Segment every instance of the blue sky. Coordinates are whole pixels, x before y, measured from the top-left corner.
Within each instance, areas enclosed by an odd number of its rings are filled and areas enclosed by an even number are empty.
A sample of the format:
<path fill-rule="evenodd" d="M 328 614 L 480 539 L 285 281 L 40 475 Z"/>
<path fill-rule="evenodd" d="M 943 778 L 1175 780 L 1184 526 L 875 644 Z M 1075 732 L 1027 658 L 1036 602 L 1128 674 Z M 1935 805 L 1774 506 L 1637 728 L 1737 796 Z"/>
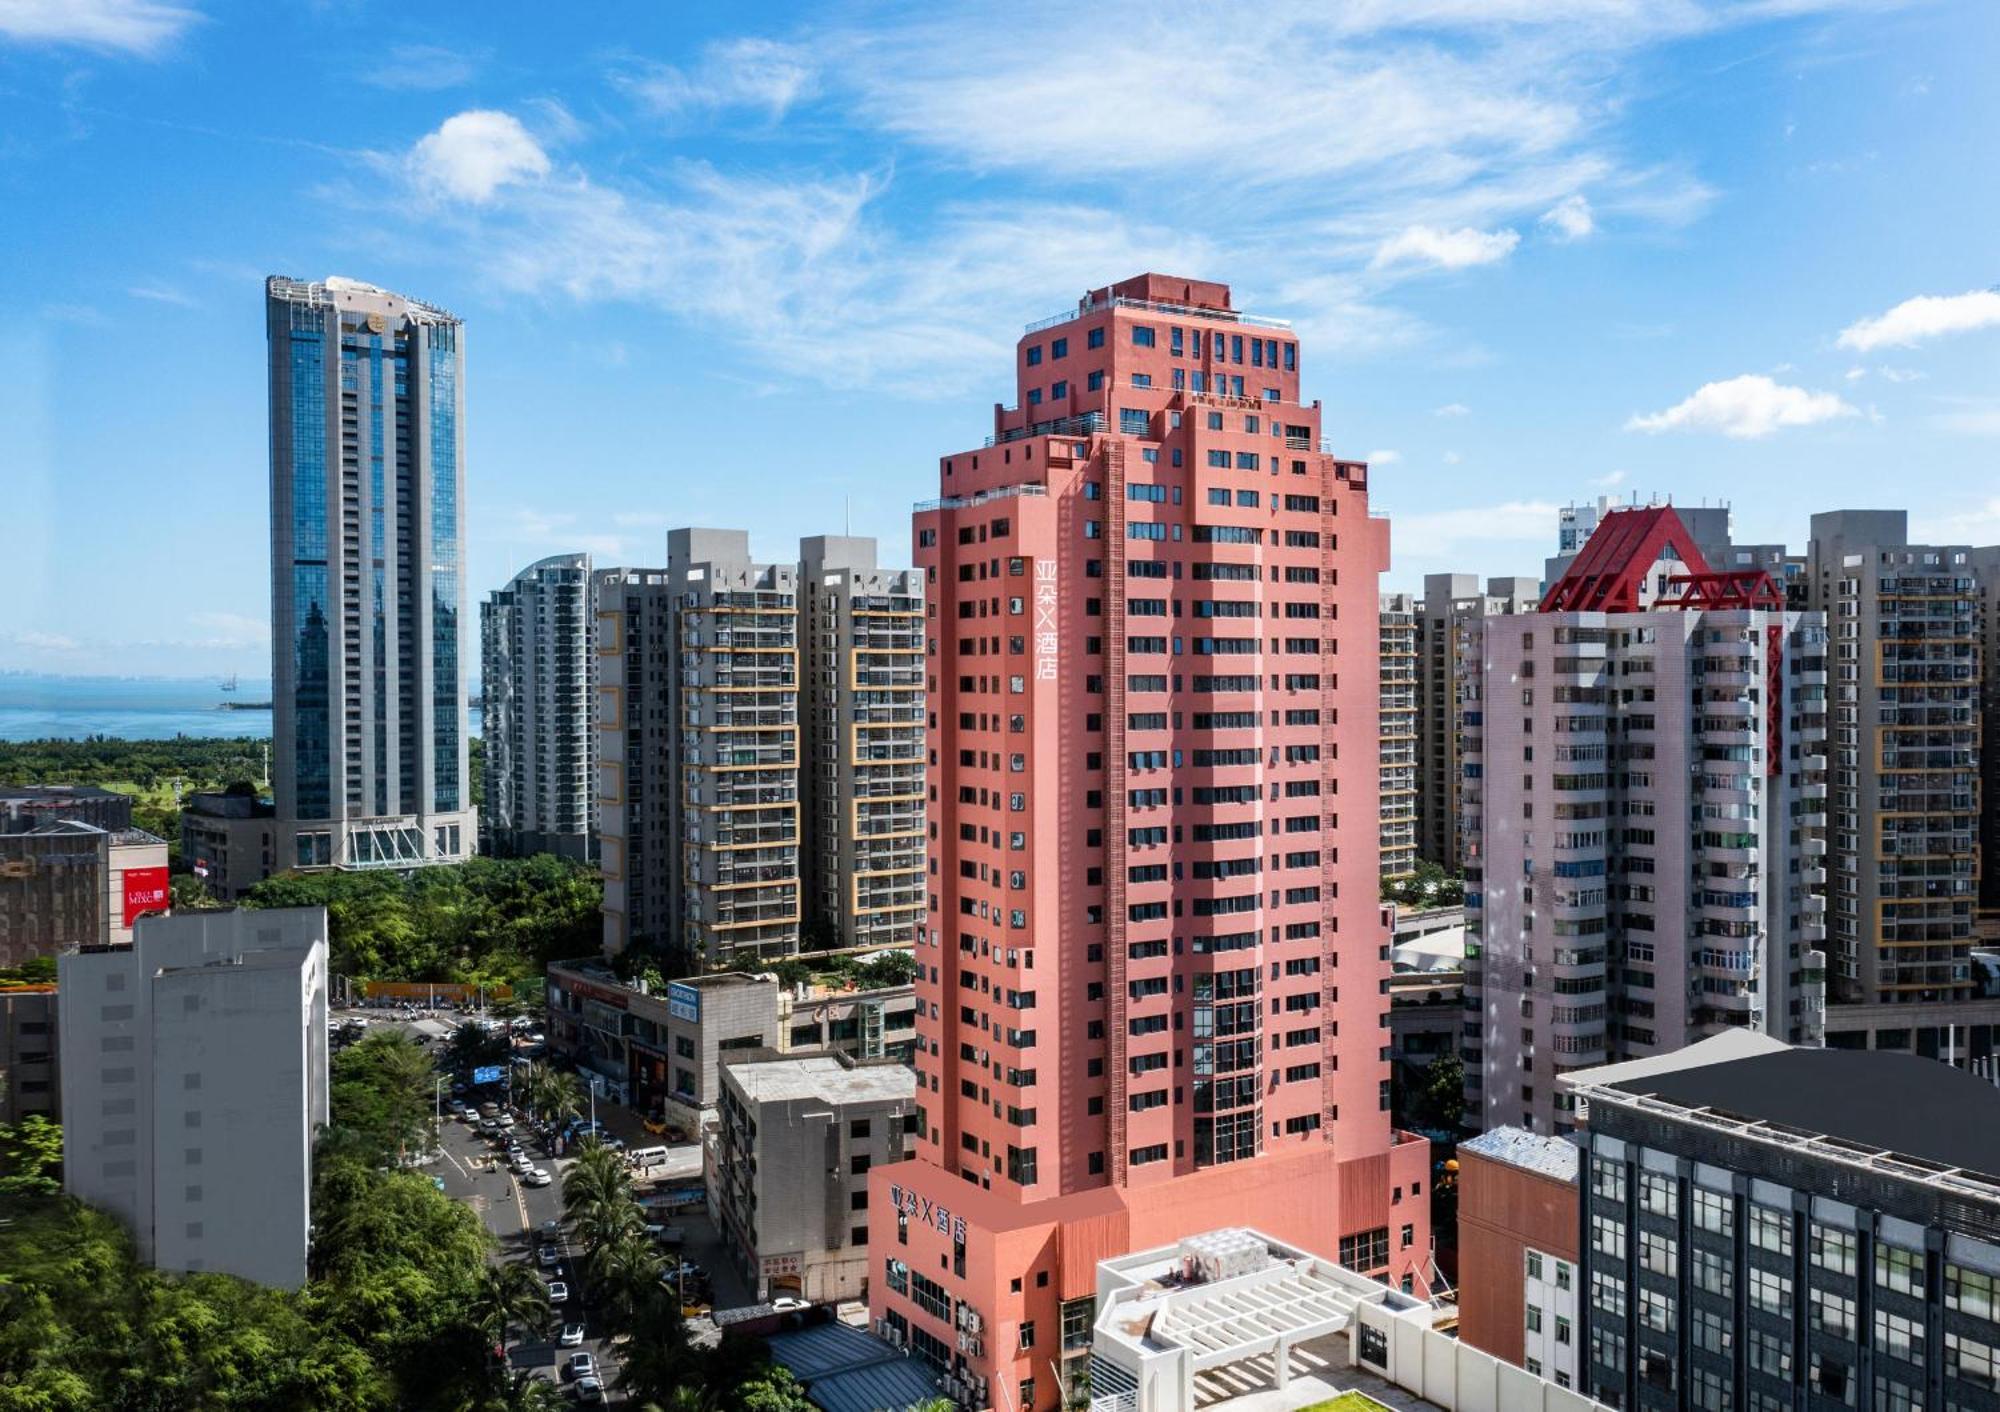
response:
<path fill-rule="evenodd" d="M 0 0 L 0 580 L 0 669 L 263 674 L 268 665 L 263 274 L 351 275 L 447 305 L 468 320 L 470 582 L 476 597 L 543 553 L 587 548 L 603 562 L 657 563 L 668 524 L 747 525 L 767 556 L 847 522 L 906 556 L 909 503 L 934 493 L 936 457 L 977 444 L 1009 385 L 1012 340 L 1087 288 L 1150 268 L 1231 282 L 1242 307 L 1295 319 L 1330 438 L 1375 463 L 1376 506 L 1395 520 L 1394 587 L 1436 570 L 1537 573 L 1564 501 L 1634 491 L 1733 501 L 1743 538 L 1798 541 L 1814 508 L 1904 505 L 1932 538 L 2000 540 L 2000 181 L 1999 6 L 1971 0 L 1343 0 L 1239 6 L 382 4 L 367 0 Z"/>

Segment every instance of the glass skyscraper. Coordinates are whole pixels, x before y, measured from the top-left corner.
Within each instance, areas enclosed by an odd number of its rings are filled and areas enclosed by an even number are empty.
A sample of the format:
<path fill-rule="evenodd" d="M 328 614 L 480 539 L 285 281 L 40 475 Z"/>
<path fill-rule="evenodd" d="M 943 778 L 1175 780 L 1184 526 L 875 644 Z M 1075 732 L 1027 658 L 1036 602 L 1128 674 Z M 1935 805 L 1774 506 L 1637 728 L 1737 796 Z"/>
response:
<path fill-rule="evenodd" d="M 276 276 L 266 280 L 270 373 L 274 732 L 272 770 L 278 829 L 274 862 L 280 867 L 401 868 L 461 860 L 476 844 L 467 759 L 467 687 L 460 653 L 463 617 L 462 323 L 444 310 L 356 281 L 333 278 L 315 284 Z"/>

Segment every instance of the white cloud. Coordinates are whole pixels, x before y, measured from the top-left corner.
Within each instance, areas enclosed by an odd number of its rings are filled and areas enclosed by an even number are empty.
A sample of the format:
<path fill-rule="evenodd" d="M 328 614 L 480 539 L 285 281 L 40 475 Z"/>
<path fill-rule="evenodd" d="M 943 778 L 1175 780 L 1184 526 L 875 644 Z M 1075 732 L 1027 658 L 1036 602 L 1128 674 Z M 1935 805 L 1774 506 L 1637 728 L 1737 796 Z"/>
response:
<path fill-rule="evenodd" d="M 1880 376 L 1891 383 L 1900 384 L 1921 380 L 1927 374 L 1918 370 L 1902 369 L 1884 365 L 1876 369 Z"/>
<path fill-rule="evenodd" d="M 1363 459 L 1371 466 L 1378 467 L 1396 464 L 1403 459 L 1402 455 L 1399 450 L 1385 448 L 1368 452 Z"/>
<path fill-rule="evenodd" d="M 1611 471 L 1601 476 L 1595 478 L 1590 482 L 1594 487 L 1602 489 L 1610 489 L 1615 488 L 1624 483 L 1628 476 L 1628 472 L 1620 469 Z"/>
<path fill-rule="evenodd" d="M 33 651 L 67 653 L 81 651 L 83 645 L 77 640 L 69 636 L 33 630 L 10 631 L 5 636 L 5 641 L 13 646 Z"/>
<path fill-rule="evenodd" d="M 654 65 L 615 76 L 615 81 L 650 107 L 662 113 L 678 114 L 697 109 L 751 108 L 761 110 L 774 122 L 814 89 L 817 71 L 811 52 L 802 47 L 761 38 L 747 37 L 707 45 L 698 64 L 688 69 L 667 65 Z"/>
<path fill-rule="evenodd" d="M 1914 542 L 1940 544 L 1990 544 L 2000 540 L 2000 497 L 1990 497 L 1961 508 L 1933 514 L 1913 516 L 1911 526 Z"/>
<path fill-rule="evenodd" d="M 1776 382 L 1761 374 L 1749 374 L 1705 384 L 1682 402 L 1657 414 L 1636 414 L 1626 422 L 1626 429 L 1654 433 L 1676 430 L 1714 431 L 1735 439 L 1760 439 L 1782 428 L 1805 426 L 1856 414 L 1856 410 L 1831 392 L 1814 392 Z"/>
<path fill-rule="evenodd" d="M 1445 560 L 1467 546 L 1491 543 L 1537 544 L 1552 540 L 1560 509 L 1552 502 L 1514 501 L 1497 505 L 1408 512 L 1390 511 L 1392 543 L 1399 559 L 1406 554 L 1428 560 Z"/>
<path fill-rule="evenodd" d="M 1442 455 L 1442 461 L 1447 465 L 1455 465 L 1460 464 L 1463 458 L 1457 450 L 1447 450 Z"/>
<path fill-rule="evenodd" d="M 162 52 L 203 16 L 191 8 L 156 0 L 0 0 L 0 37 L 28 43 L 68 44 L 149 58 Z"/>
<path fill-rule="evenodd" d="M 374 87 L 395 91 L 434 92 L 459 87 L 472 82 L 483 58 L 442 46 L 422 44 L 400 44 L 393 46 L 361 75 L 362 81 Z"/>
<path fill-rule="evenodd" d="M 1565 241 L 1581 240 L 1595 231 L 1594 216 L 1588 201 L 1582 194 L 1572 194 L 1540 217 L 1539 224 L 1549 229 L 1558 238 Z"/>
<path fill-rule="evenodd" d="M 1865 367 L 1856 366 L 1848 368 L 1843 375 L 1845 381 L 1854 382 L 1862 380 L 1868 375 Z"/>
<path fill-rule="evenodd" d="M 1884 347 L 1910 348 L 1935 337 L 2000 326 L 2000 289 L 1983 289 L 1950 296 L 1918 296 L 1906 300 L 1878 316 L 1862 319 L 1843 330 L 1837 338 L 1838 346 L 1864 352 Z"/>
<path fill-rule="evenodd" d="M 1471 409 L 1463 403 L 1451 402 L 1433 409 L 1432 416 L 1442 418 L 1454 418 L 1469 415 Z"/>
<path fill-rule="evenodd" d="M 151 284 L 132 287 L 127 291 L 130 296 L 137 299 L 189 308 L 197 307 L 197 301 L 183 291 L 168 285 Z"/>
<path fill-rule="evenodd" d="M 1950 397 L 1937 399 L 1951 409 L 1931 417 L 1933 424 L 1945 430 L 1973 436 L 2000 436 L 2000 402 L 1993 399 L 1976 397 Z"/>
<path fill-rule="evenodd" d="M 1377 269 L 1408 265 L 1419 265 L 1454 271 L 1497 263 L 1508 257 L 1519 243 L 1519 234 L 1513 230 L 1484 231 L 1469 227 L 1447 230 L 1425 225 L 1412 225 L 1383 241 L 1377 248 L 1370 264 Z"/>
<path fill-rule="evenodd" d="M 551 164 L 544 150 L 515 117 L 501 111 L 476 109 L 458 113 L 417 142 L 409 156 L 410 169 L 419 186 L 432 193 L 479 204 L 490 202 L 502 187 L 549 174 Z"/>

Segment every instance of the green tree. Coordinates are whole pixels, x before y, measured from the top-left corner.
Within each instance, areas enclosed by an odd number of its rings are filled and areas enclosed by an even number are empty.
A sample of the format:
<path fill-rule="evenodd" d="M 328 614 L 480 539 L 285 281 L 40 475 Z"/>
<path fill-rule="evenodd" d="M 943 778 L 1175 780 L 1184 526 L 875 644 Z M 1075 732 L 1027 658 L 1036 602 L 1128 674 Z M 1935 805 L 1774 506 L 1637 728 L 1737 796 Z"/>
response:
<path fill-rule="evenodd" d="M 1425 1071 L 1410 1108 L 1410 1120 L 1418 1127 L 1436 1131 L 1456 1132 L 1459 1128 L 1465 1108 L 1463 1060 L 1456 1053 L 1435 1058 Z"/>
<path fill-rule="evenodd" d="M 63 1149 L 61 1128 L 44 1115 L 32 1114 L 13 1124 L 0 1124 L 0 1197 L 13 1196 L 53 1195 L 60 1192 Z"/>
<path fill-rule="evenodd" d="M 883 988 L 910 984 L 915 980 L 917 968 L 913 953 L 904 951 L 895 951 L 859 965 L 854 974 L 857 985 L 864 989 Z"/>

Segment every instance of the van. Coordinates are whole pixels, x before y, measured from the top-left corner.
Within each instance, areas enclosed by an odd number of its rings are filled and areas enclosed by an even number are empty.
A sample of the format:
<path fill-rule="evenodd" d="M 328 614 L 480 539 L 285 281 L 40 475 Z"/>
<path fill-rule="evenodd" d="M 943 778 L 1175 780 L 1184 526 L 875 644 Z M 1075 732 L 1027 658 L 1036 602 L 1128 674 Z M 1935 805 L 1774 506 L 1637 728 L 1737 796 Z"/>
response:
<path fill-rule="evenodd" d="M 669 1149 L 663 1145 L 634 1149 L 629 1155 L 629 1160 L 637 1167 L 643 1170 L 666 1163 L 669 1159 Z"/>

